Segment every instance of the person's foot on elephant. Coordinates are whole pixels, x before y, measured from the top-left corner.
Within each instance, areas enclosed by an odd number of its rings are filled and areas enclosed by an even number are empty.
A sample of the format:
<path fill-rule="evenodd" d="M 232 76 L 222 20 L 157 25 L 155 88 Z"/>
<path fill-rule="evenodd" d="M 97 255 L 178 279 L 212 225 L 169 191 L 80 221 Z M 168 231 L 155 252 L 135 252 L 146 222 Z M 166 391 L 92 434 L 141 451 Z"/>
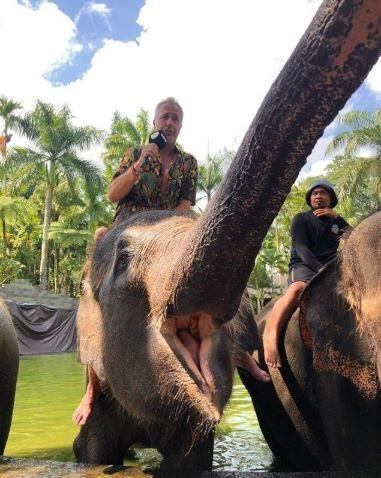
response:
<path fill-rule="evenodd" d="M 237 365 L 247 370 L 251 375 L 255 379 L 266 383 L 271 381 L 270 375 L 264 370 L 260 368 L 260 367 L 256 361 L 249 352 L 245 351 L 241 356 Z"/>
<path fill-rule="evenodd" d="M 93 401 L 91 401 L 87 395 L 88 394 L 85 394 L 80 403 L 73 413 L 72 418 L 73 422 L 77 425 L 81 426 L 85 425 L 88 419 L 92 412 L 93 406 Z"/>
<path fill-rule="evenodd" d="M 269 367 L 276 368 L 281 368 L 281 361 L 278 348 L 278 337 L 276 332 L 266 331 L 266 327 L 265 329 L 263 338 L 264 352 L 264 358 L 265 362 Z"/>
<path fill-rule="evenodd" d="M 88 364 L 87 369 L 88 382 L 85 394 L 81 400 L 78 406 L 73 413 L 72 418 L 73 422 L 78 425 L 81 426 L 85 425 L 88 419 L 92 412 L 95 400 L 99 394 L 100 390 L 100 385 L 99 380 L 95 372 L 92 367 Z"/>

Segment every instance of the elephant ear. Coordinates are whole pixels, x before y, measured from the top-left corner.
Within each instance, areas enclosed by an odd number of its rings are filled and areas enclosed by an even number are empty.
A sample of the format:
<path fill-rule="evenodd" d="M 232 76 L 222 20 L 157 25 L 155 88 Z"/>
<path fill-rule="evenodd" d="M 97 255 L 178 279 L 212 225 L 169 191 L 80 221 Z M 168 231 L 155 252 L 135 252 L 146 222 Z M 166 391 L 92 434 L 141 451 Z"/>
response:
<path fill-rule="evenodd" d="M 339 285 L 341 281 L 341 271 L 338 261 L 334 260 L 327 266 L 325 270 L 314 278 L 304 292 L 301 301 L 301 308 L 300 325 L 301 335 L 305 344 L 312 354 L 312 361 L 314 370 L 319 373 L 332 373 L 349 380 L 362 396 L 369 399 L 373 399 L 377 396 L 378 385 L 376 363 L 371 339 L 366 332 L 360 333 L 357 320 L 346 299 L 339 291 Z"/>
<path fill-rule="evenodd" d="M 340 290 L 347 300 L 356 317 L 360 331 L 368 331 L 368 333 L 375 336 L 375 344 L 379 343 L 380 339 L 381 305 L 381 277 L 380 270 L 381 248 L 381 211 L 370 216 L 361 222 L 352 232 L 346 242 L 341 252 L 341 275 Z"/>
<path fill-rule="evenodd" d="M 105 382 L 105 375 L 103 361 L 103 323 L 101 311 L 98 303 L 94 298 L 92 289 L 87 275 L 85 275 L 82 284 L 82 295 L 79 304 L 76 317 L 77 331 L 77 341 L 78 359 L 82 364 L 91 365 L 101 382 Z"/>

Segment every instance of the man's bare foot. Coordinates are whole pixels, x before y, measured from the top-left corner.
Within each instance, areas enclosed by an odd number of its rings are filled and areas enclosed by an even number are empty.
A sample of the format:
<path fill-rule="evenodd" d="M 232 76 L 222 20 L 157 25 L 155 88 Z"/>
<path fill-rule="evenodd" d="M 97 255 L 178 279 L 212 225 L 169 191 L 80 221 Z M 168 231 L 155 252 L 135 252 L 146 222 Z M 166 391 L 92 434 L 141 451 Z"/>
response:
<path fill-rule="evenodd" d="M 260 368 L 258 364 L 250 354 L 250 353 L 246 351 L 241 356 L 238 365 L 246 369 L 250 373 L 253 378 L 263 382 L 270 382 L 271 380 L 270 375 L 265 371 Z"/>
<path fill-rule="evenodd" d="M 88 381 L 85 393 L 80 403 L 73 413 L 72 418 L 73 422 L 80 426 L 85 425 L 88 419 L 92 412 L 95 401 L 98 396 L 100 392 L 100 385 L 99 380 L 92 366 L 87 365 L 87 373 Z"/>
<path fill-rule="evenodd" d="M 78 425 L 81 426 L 85 425 L 88 419 L 92 412 L 93 408 L 93 400 L 85 394 L 80 403 L 73 413 L 72 418 L 73 422 Z"/>
<path fill-rule="evenodd" d="M 277 345 L 278 339 L 276 333 L 266 332 L 265 328 L 263 339 L 264 351 L 264 355 L 265 363 L 269 366 L 273 368 L 281 368 L 281 361 L 278 349 L 278 343 Z"/>

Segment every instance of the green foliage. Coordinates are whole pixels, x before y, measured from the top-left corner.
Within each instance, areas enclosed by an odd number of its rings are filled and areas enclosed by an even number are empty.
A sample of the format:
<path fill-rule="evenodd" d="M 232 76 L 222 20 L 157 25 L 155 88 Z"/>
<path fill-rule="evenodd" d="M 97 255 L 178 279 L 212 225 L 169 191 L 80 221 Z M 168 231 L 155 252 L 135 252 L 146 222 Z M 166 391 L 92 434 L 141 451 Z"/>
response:
<path fill-rule="evenodd" d="M 5 244 L 0 242 L 0 286 L 7 283 L 12 281 L 17 278 L 21 277 L 25 268 L 23 264 L 17 260 L 17 253 L 13 252 L 6 248 Z"/>
<path fill-rule="evenodd" d="M 368 214 L 372 211 L 381 207 L 381 108 L 371 113 L 367 111 L 352 111 L 343 115 L 340 120 L 341 131 L 331 142 L 327 149 L 327 154 L 332 154 L 338 151 L 341 153 L 334 158 L 332 163 L 328 168 L 328 176 L 336 185 L 339 198 L 342 202 L 341 206 L 349 218 L 357 222 L 359 217 Z"/>
<path fill-rule="evenodd" d="M 114 112 L 110 133 L 107 137 L 105 142 L 106 150 L 103 156 L 103 160 L 106 167 L 105 176 L 110 182 L 122 158 L 124 153 L 128 148 L 141 146 L 147 143 L 149 135 L 151 130 L 148 112 L 144 109 L 140 109 L 135 122 L 126 116 L 122 117 L 118 111 Z"/>
<path fill-rule="evenodd" d="M 65 182 L 73 197 L 77 196 L 73 186 L 77 180 L 82 179 L 89 196 L 94 198 L 104 190 L 104 181 L 98 169 L 91 162 L 80 158 L 79 153 L 100 142 L 104 133 L 89 126 L 75 127 L 70 109 L 66 106 L 56 110 L 51 104 L 38 101 L 34 110 L 28 113 L 18 122 L 21 130 L 32 145 L 28 147 L 16 147 L 9 149 L 4 162 L 6 169 L 10 172 L 18 171 L 18 179 L 22 182 L 31 176 L 37 178 L 37 184 L 44 184 L 45 188 L 44 217 L 42 232 L 42 242 L 40 270 L 40 285 L 43 289 L 48 287 L 48 268 L 49 240 L 48 242 L 55 190 L 61 182 Z M 5 179 L 12 180 L 11 176 Z M 23 171 L 22 177 L 19 171 Z"/>
<path fill-rule="evenodd" d="M 203 194 L 196 200 L 199 201 L 206 198 L 208 203 L 221 182 L 223 177 L 235 154 L 234 152 L 224 149 L 216 154 L 215 156 L 208 156 L 204 164 L 199 165 L 198 172 L 198 190 Z"/>
<path fill-rule="evenodd" d="M 4 135 L 8 134 L 9 130 L 10 129 L 18 126 L 20 119 L 16 111 L 22 108 L 21 103 L 12 100 L 5 97 L 6 96 L 0 96 L 0 116 L 3 121 L 3 133 Z"/>

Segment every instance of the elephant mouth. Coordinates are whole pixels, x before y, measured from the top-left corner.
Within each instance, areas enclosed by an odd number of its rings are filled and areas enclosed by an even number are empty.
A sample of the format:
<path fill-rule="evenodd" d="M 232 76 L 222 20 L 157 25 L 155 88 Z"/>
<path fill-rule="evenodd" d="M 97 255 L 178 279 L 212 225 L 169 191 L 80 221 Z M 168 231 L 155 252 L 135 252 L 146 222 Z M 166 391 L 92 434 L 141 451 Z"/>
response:
<path fill-rule="evenodd" d="M 198 386 L 201 391 L 213 405 L 215 401 L 216 388 L 215 379 L 211 368 L 213 348 L 213 339 L 218 327 L 216 326 L 212 316 L 203 312 L 191 315 L 167 318 L 162 327 L 161 331 L 169 346 Z"/>

